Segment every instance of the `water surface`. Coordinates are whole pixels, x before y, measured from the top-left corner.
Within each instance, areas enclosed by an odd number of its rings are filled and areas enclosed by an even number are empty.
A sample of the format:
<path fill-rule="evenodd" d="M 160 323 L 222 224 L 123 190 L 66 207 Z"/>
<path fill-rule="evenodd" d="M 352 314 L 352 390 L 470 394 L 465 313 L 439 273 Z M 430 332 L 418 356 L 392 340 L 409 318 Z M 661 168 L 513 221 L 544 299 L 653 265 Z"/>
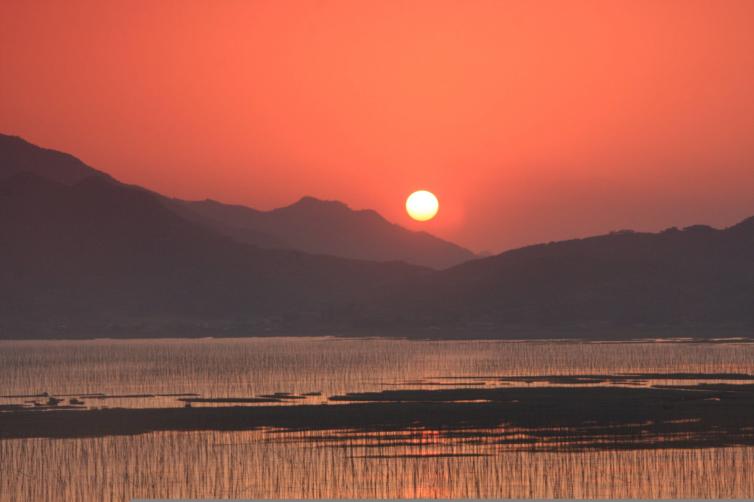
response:
<path fill-rule="evenodd" d="M 754 448 L 748 446 L 647 449 L 641 447 L 561 449 L 555 444 L 500 441 L 500 437 L 523 437 L 526 431 L 499 429 L 457 432 L 407 427 L 401 430 L 370 431 L 336 430 L 163 431 L 136 435 L 65 439 L 33 438 L 0 440 L 0 500 L 126 500 L 132 497 L 539 497 L 754 497 Z M 0 396 L 0 405 L 20 405 L 43 410 L 49 396 L 64 400 L 54 408 L 67 407 L 71 398 L 81 401 L 72 408 L 141 408 L 184 407 L 188 398 L 204 399 L 282 397 L 263 406 L 328 403 L 339 407 L 330 397 L 394 391 L 589 386 L 635 388 L 729 383 L 742 384 L 754 374 L 754 344 L 746 342 L 712 343 L 663 342 L 623 343 L 474 341 L 415 341 L 382 339 L 297 338 L 170 340 L 18 341 L 0 342 Z M 227 403 L 193 401 L 190 406 L 233 406 Z"/>

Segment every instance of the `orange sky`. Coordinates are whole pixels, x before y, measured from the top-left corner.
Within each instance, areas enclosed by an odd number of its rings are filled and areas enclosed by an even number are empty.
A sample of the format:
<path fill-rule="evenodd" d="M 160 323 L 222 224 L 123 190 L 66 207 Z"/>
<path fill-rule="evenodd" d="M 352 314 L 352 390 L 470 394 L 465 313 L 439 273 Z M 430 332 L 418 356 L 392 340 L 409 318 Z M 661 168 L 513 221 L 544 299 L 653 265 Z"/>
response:
<path fill-rule="evenodd" d="M 20 135 L 35 143 L 67 151 L 120 179 L 184 198 L 212 198 L 266 209 L 291 203 L 303 195 L 342 200 L 355 208 L 373 208 L 395 222 L 429 231 L 475 249 L 497 251 L 520 245 L 628 228 L 652 230 L 699 222 L 725 226 L 754 213 L 754 1 L 461 1 L 270 1 L 255 1 L 3 2 L 0 6 L 0 132 Z M 436 220 L 413 224 L 404 213 L 404 197 L 420 187 L 437 193 L 442 207 Z"/>

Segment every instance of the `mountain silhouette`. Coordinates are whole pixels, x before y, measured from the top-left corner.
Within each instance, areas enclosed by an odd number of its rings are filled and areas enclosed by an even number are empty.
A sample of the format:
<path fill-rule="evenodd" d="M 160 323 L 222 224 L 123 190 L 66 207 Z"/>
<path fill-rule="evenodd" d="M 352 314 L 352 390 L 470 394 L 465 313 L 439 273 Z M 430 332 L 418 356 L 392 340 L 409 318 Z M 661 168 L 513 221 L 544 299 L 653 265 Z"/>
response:
<path fill-rule="evenodd" d="M 659 233 L 617 232 L 607 235 L 527 247 L 469 262 L 416 280 L 374 302 L 382 308 L 373 318 L 388 323 L 466 328 L 484 326 L 493 330 L 509 326 L 710 326 L 733 325 L 754 327 L 754 217 L 721 231 L 701 224 L 681 229 L 671 228 Z"/>
<path fill-rule="evenodd" d="M 307 196 L 292 205 L 270 211 L 261 211 L 238 205 L 230 205 L 215 201 L 184 201 L 155 194 L 162 198 L 165 205 L 181 216 L 241 242 L 267 248 L 288 249 L 314 254 L 325 254 L 347 258 L 377 261 L 400 261 L 435 268 L 446 268 L 474 258 L 471 251 L 423 232 L 414 232 L 389 222 L 372 210 L 353 211 L 341 202 L 320 200 Z M 91 176 L 115 182 L 109 175 L 94 169 L 69 154 L 41 148 L 14 136 L 0 135 L 0 181 L 20 172 L 33 173 L 50 180 L 71 185 Z"/>
<path fill-rule="evenodd" d="M 424 273 L 427 269 L 400 263 L 381 263 L 353 260 L 281 250 L 266 250 L 240 243 L 177 216 L 155 194 L 93 176 L 68 186 L 30 173 L 20 173 L 0 182 L 0 225 L 5 239 L 0 251 L 0 323 L 33 333 L 67 325 L 99 327 L 124 322 L 179 320 L 186 324 L 208 321 L 238 322 L 257 330 L 277 321 L 311 317 L 316 323 L 329 304 L 344 305 L 360 297 L 364 290 Z"/>
<path fill-rule="evenodd" d="M 210 200 L 189 202 L 185 201 L 173 201 L 184 217 L 205 224 L 240 241 L 264 247 L 294 249 L 312 253 L 378 261 L 400 261 L 440 269 L 449 267 L 474 258 L 474 254 L 466 249 L 423 232 L 414 232 L 389 222 L 373 210 L 353 210 L 341 202 L 320 200 L 313 197 L 304 197 L 294 204 L 269 211 L 260 211 L 242 206 L 233 206 Z"/>
<path fill-rule="evenodd" d="M 41 148 L 26 141 L 19 137 L 0 134 L 0 180 L 6 179 L 18 173 L 32 173 L 44 178 L 66 184 L 73 184 L 90 177 L 96 177 L 112 180 L 109 175 L 91 168 L 72 155 L 54 150 Z"/>
<path fill-rule="evenodd" d="M 720 230 L 700 225 L 654 233 L 622 231 L 595 237 L 531 246 L 437 270 L 405 263 L 358 260 L 286 249 L 306 246 L 318 253 L 335 253 L 322 242 L 333 236 L 324 221 L 356 240 L 365 227 L 374 231 L 363 239 L 381 240 L 404 243 L 419 234 L 402 231 L 371 211 L 352 211 L 341 203 L 305 198 L 291 206 L 266 212 L 209 201 L 197 202 L 176 201 L 137 186 L 124 185 L 68 155 L 36 147 L 17 138 L 0 136 L 0 338 L 305 334 L 335 333 L 422 336 L 546 337 L 558 332 L 561 336 L 634 337 L 647 333 L 700 334 L 713 337 L 729 328 L 750 334 L 754 328 L 754 217 Z M 370 251 L 345 238 L 333 246 L 357 254 Z"/>

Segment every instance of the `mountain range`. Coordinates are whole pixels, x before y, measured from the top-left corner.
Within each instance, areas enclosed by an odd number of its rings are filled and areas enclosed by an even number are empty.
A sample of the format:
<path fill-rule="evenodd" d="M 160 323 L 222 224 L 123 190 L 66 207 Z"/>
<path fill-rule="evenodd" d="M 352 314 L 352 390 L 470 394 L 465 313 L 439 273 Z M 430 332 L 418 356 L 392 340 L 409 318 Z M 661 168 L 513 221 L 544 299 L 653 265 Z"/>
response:
<path fill-rule="evenodd" d="M 342 203 L 305 197 L 291 206 L 266 212 L 212 201 L 182 201 L 137 186 L 127 185 L 65 153 L 40 148 L 14 136 L 0 136 L 0 338 L 120 336 L 174 336 L 357 333 L 421 336 L 563 336 L 632 336 L 644 332 L 700 332 L 707 337 L 730 331 L 752 333 L 754 326 L 754 217 L 723 230 L 697 226 L 654 233 L 619 232 L 583 239 L 532 246 L 480 259 L 465 249 L 425 233 L 410 231 L 388 222 L 374 211 L 353 211 Z"/>
<path fill-rule="evenodd" d="M 261 211 L 245 206 L 224 204 L 213 200 L 191 201 L 170 198 L 154 193 L 165 205 L 183 218 L 238 241 L 264 248 L 297 250 L 313 254 L 321 254 L 372 261 L 399 261 L 434 268 L 446 268 L 476 258 L 471 251 L 426 233 L 411 231 L 389 222 L 373 210 L 353 210 L 341 202 L 321 200 L 307 196 L 292 205 L 268 211 Z M 0 135 L 0 180 L 10 178 L 13 174 L 25 172 L 68 185 L 73 185 L 87 178 L 96 178 L 118 184 L 112 177 L 88 166 L 76 158 L 68 154 L 35 146 L 17 137 Z"/>
<path fill-rule="evenodd" d="M 261 211 L 243 206 L 224 204 L 213 200 L 195 201 L 173 200 L 172 207 L 188 220 L 203 224 L 238 241 L 266 248 L 293 249 L 311 253 L 374 261 L 404 261 L 408 263 L 440 269 L 449 267 L 476 258 L 471 251 L 423 232 L 414 232 L 389 222 L 373 210 L 353 210 L 340 201 L 325 201 L 307 196 L 289 206 L 267 211 Z"/>

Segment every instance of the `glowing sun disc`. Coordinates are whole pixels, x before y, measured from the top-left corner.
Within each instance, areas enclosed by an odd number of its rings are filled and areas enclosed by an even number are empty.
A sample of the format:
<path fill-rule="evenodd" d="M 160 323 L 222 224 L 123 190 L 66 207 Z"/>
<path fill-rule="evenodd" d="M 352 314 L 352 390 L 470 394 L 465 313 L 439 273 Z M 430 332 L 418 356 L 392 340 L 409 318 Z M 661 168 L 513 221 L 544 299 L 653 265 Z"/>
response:
<path fill-rule="evenodd" d="M 406 210 L 410 217 L 418 221 L 427 221 L 431 219 L 437 214 L 439 207 L 439 202 L 435 195 L 428 191 L 424 190 L 420 190 L 411 194 L 406 201 Z"/>

